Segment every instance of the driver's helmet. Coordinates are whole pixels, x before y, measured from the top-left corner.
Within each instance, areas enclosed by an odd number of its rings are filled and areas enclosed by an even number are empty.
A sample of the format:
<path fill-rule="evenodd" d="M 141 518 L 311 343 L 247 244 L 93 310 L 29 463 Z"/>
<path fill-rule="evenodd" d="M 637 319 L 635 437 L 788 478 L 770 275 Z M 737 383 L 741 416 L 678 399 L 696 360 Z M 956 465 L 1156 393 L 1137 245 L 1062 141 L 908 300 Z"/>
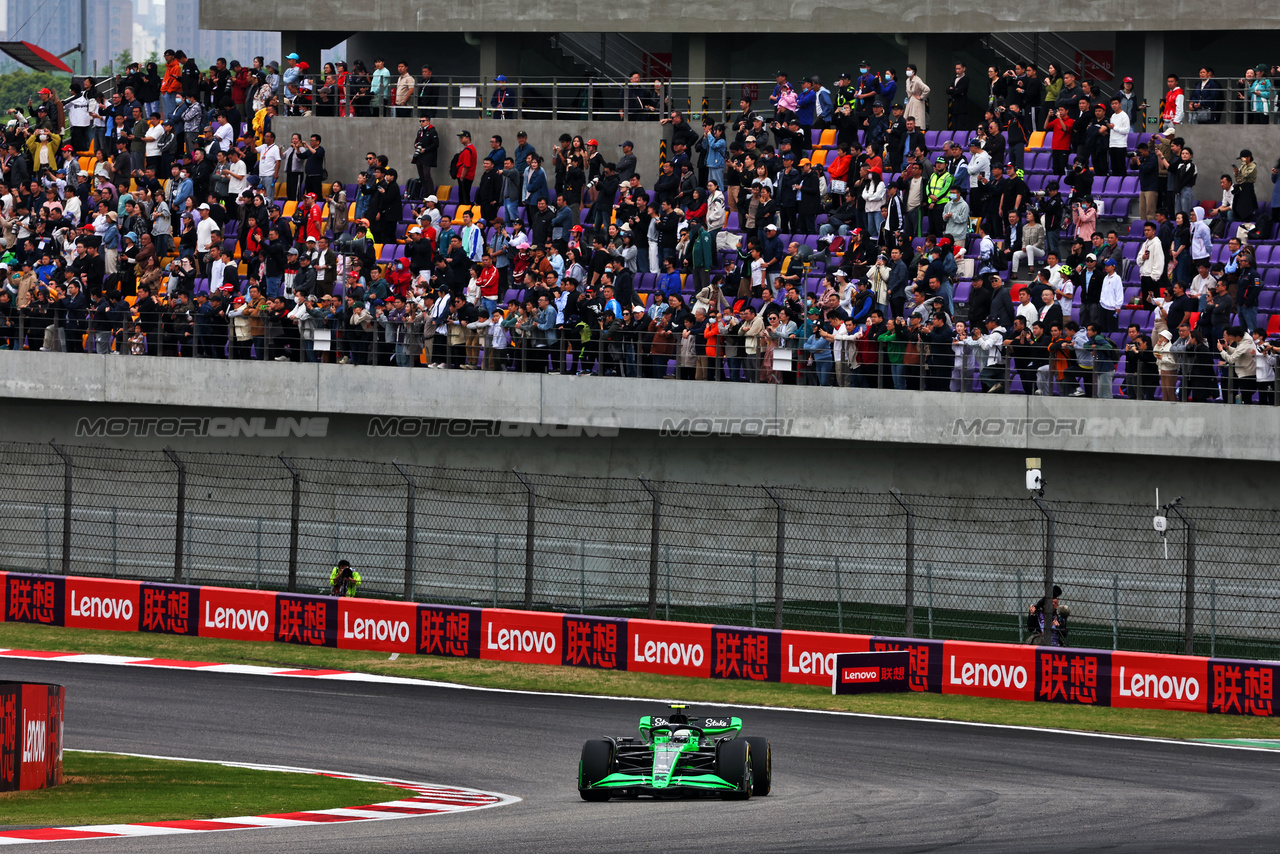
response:
<path fill-rule="evenodd" d="M 673 742 L 682 744 L 689 742 L 692 736 L 691 731 L 687 729 L 679 729 L 672 732 L 671 739 Z"/>

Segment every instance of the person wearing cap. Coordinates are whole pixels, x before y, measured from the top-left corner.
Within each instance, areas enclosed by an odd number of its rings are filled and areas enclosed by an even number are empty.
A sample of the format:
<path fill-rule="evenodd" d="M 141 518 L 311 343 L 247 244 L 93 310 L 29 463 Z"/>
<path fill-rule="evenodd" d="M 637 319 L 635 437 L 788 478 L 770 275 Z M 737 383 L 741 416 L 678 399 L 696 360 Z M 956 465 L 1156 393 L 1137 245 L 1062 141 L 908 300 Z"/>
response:
<path fill-rule="evenodd" d="M 946 205 L 950 197 L 950 192 L 953 181 L 953 176 L 947 169 L 946 158 L 939 157 L 935 159 L 934 170 L 927 180 L 926 190 L 925 211 L 928 218 L 928 231 L 936 235 L 943 233 L 945 224 L 943 217 Z"/>
<path fill-rule="evenodd" d="M 506 85 L 507 79 L 504 75 L 497 75 L 494 79 L 495 87 L 490 100 L 490 107 L 489 118 L 501 120 L 508 118 L 508 113 L 511 108 L 507 105 L 515 101 Z"/>
<path fill-rule="evenodd" d="M 437 164 L 439 144 L 439 135 L 430 118 L 424 115 L 420 117 L 418 130 L 413 143 L 414 154 L 411 162 L 416 166 L 421 194 L 431 194 L 436 188 L 431 171 Z"/>
<path fill-rule="evenodd" d="M 460 148 L 455 156 L 456 164 L 451 175 L 457 182 L 459 204 L 472 204 L 471 188 L 476 175 L 478 164 L 478 154 L 473 144 L 470 131 L 464 130 L 457 134 Z"/>
<path fill-rule="evenodd" d="M 1111 97 L 1120 99 L 1122 109 L 1130 119 L 1130 123 L 1133 127 L 1138 119 L 1138 106 L 1141 99 L 1135 89 L 1133 77 L 1124 77 L 1121 86 Z"/>

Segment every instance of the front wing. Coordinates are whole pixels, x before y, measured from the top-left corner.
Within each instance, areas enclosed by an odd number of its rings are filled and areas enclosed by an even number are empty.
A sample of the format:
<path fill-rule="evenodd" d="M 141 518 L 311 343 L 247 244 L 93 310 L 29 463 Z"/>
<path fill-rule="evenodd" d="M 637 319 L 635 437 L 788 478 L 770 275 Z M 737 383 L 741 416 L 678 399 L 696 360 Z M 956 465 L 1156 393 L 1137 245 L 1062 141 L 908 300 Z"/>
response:
<path fill-rule="evenodd" d="M 693 789 L 715 791 L 735 791 L 738 787 L 713 774 L 707 773 L 698 773 L 674 774 L 666 784 L 660 785 L 656 783 L 653 774 L 615 772 L 584 788 L 607 789 L 624 789 L 637 788 L 655 791 L 678 789 Z"/>

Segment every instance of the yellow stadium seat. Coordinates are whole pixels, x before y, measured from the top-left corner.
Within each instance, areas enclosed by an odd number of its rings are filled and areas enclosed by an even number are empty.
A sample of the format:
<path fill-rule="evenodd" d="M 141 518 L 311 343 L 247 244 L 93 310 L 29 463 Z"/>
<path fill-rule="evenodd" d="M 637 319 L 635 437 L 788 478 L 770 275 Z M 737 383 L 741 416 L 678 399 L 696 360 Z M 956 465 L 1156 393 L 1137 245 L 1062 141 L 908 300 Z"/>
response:
<path fill-rule="evenodd" d="M 829 153 L 830 149 L 815 149 L 810 155 L 811 162 L 815 165 L 825 165 L 827 157 Z"/>
<path fill-rule="evenodd" d="M 836 139 L 837 133 L 836 129 L 826 129 L 821 132 L 819 143 L 820 146 L 825 147 L 834 147 L 836 144 Z"/>
<path fill-rule="evenodd" d="M 436 193 L 437 199 L 439 204 L 443 204 L 448 201 L 454 188 L 453 185 L 439 185 Z"/>
<path fill-rule="evenodd" d="M 1042 131 L 1037 131 L 1032 133 L 1027 147 L 1031 149 L 1038 149 L 1043 147 L 1046 136 L 1046 132 Z"/>
<path fill-rule="evenodd" d="M 286 190 L 287 186 L 285 182 L 278 182 L 275 187 L 274 199 L 282 199 L 286 198 Z"/>
<path fill-rule="evenodd" d="M 297 201 L 287 201 L 283 207 L 282 214 L 283 217 L 288 218 L 292 217 L 297 208 Z"/>
<path fill-rule="evenodd" d="M 354 202 L 351 202 L 349 205 L 347 217 L 349 221 L 355 219 L 355 210 L 356 206 Z"/>

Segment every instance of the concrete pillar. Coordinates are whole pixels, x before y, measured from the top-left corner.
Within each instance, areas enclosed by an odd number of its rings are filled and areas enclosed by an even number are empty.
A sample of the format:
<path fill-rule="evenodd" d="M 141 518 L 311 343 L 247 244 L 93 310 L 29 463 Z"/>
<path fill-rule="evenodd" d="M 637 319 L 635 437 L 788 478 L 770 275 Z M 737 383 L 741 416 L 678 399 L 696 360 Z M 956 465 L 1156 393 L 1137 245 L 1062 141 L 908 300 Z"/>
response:
<path fill-rule="evenodd" d="M 930 55 L 931 41 L 936 43 L 937 39 L 926 34 L 912 34 L 908 36 L 907 55 L 907 62 L 916 66 L 919 77 L 932 89 L 936 89 L 940 84 L 944 92 L 948 83 L 944 84 L 940 77 L 939 80 L 932 79 L 930 69 Z M 899 73 L 898 78 L 900 101 L 904 89 L 905 73 Z M 945 124 L 945 93 L 943 100 L 944 108 L 943 126 Z"/>
<path fill-rule="evenodd" d="M 707 42 L 705 34 L 695 33 L 688 36 L 689 113 L 693 116 L 701 116 L 703 99 L 706 94 L 706 88 L 703 83 L 708 75 Z"/>
<path fill-rule="evenodd" d="M 1140 90 L 1148 105 L 1147 113 L 1149 121 L 1147 131 L 1154 127 L 1153 123 L 1159 124 L 1163 102 L 1166 91 L 1165 37 L 1163 32 L 1146 32 L 1144 40 L 1144 55 L 1143 76 Z"/>

